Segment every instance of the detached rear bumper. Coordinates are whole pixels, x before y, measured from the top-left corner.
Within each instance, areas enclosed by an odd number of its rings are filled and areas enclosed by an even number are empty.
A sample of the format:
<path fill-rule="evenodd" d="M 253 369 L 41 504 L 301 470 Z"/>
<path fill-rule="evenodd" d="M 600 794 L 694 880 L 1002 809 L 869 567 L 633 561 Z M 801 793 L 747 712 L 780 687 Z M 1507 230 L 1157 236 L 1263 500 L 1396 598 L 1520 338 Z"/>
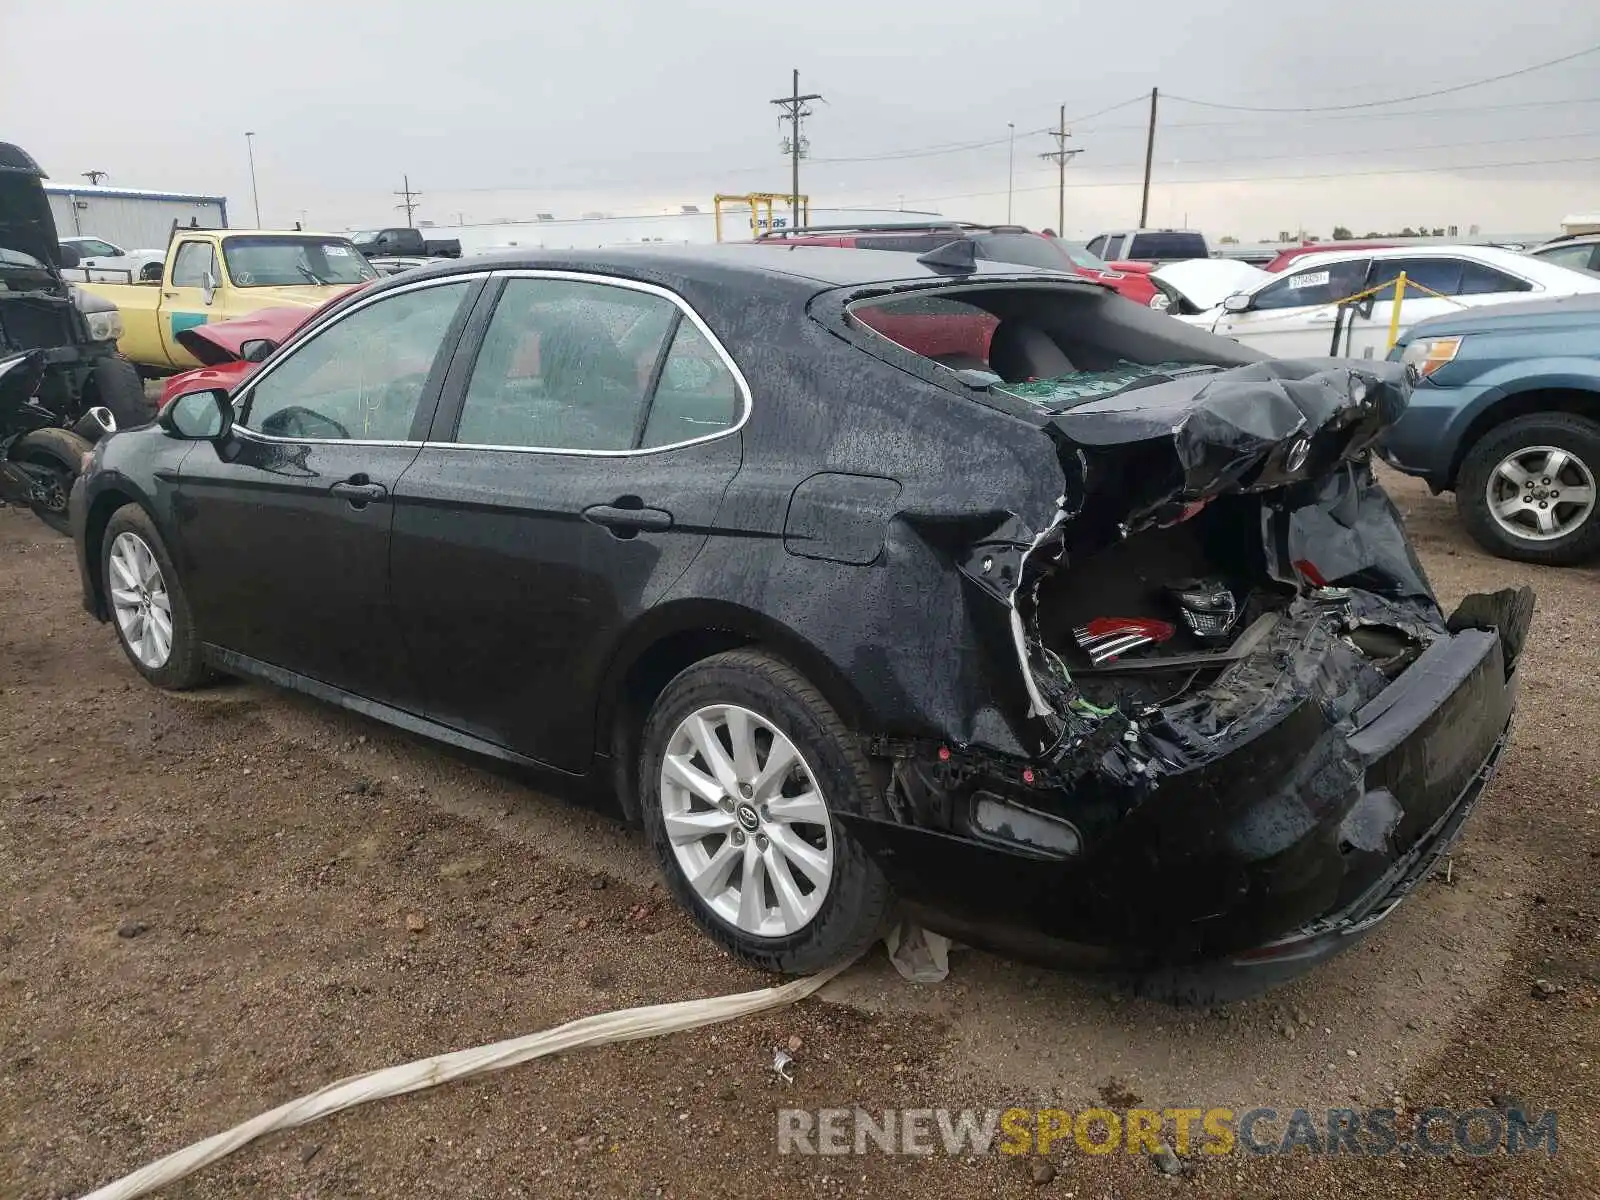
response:
<path fill-rule="evenodd" d="M 1309 701 L 1243 747 L 1194 770 L 1169 777 L 1103 838 L 1087 838 L 1079 855 L 1052 856 L 892 821 L 844 818 L 851 831 L 883 867 L 913 916 L 963 941 L 1047 962 L 1135 973 L 1152 992 L 1200 999 L 1245 994 L 1294 976 L 1352 943 L 1391 911 L 1449 847 L 1488 781 L 1508 736 L 1517 685 L 1503 646 L 1520 646 L 1525 629 L 1503 640 L 1496 631 L 1471 629 L 1438 640 L 1401 676 L 1338 729 Z M 1085 800 L 1076 794 L 1050 798 L 1049 810 L 1069 814 Z"/>

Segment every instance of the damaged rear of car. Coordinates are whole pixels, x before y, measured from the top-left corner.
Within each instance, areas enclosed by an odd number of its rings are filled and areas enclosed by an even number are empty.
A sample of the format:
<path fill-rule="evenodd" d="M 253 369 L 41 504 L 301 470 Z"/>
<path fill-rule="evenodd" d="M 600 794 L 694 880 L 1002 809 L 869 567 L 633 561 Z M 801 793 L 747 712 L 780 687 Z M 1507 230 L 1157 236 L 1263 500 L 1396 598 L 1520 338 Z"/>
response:
<path fill-rule="evenodd" d="M 1412 382 L 1398 365 L 1335 360 L 1259 361 L 1253 351 L 1151 324 L 1154 314 L 1122 311 L 1034 285 L 974 283 L 845 299 L 818 306 L 821 318 L 874 353 L 914 372 L 957 379 L 973 399 L 1031 422 L 1052 449 L 1051 503 L 1020 504 L 969 541 L 958 562 L 980 638 L 1008 645 L 1027 708 L 1001 738 L 975 724 L 953 724 L 942 739 L 876 738 L 873 751 L 892 765 L 888 817 L 845 817 L 906 903 L 933 929 L 1016 952 L 1127 972 L 1153 993 L 1201 999 L 1246 993 L 1306 969 L 1382 919 L 1451 843 L 1505 744 L 1515 693 L 1515 666 L 1534 608 L 1529 590 L 1468 597 L 1449 618 L 1440 609 L 1393 506 L 1372 475 L 1369 448 L 1404 409 Z M 938 518 L 902 513 L 902 520 L 934 530 Z M 993 708 L 993 696 L 972 696 L 970 714 Z M 986 363 L 969 354 L 987 333 Z"/>

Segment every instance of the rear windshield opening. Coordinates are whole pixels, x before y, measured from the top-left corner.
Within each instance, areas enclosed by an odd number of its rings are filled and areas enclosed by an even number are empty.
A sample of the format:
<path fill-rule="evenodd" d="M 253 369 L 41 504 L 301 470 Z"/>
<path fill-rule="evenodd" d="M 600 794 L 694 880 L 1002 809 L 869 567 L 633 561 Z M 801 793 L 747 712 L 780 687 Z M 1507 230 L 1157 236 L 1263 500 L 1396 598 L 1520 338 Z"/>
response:
<path fill-rule="evenodd" d="M 853 320 L 910 353 L 953 372 L 960 372 L 963 383 L 1009 394 L 1051 411 L 1182 373 L 1233 366 L 1258 360 L 1259 354 L 1098 289 L 1031 285 L 975 285 L 863 300 L 848 309 Z"/>

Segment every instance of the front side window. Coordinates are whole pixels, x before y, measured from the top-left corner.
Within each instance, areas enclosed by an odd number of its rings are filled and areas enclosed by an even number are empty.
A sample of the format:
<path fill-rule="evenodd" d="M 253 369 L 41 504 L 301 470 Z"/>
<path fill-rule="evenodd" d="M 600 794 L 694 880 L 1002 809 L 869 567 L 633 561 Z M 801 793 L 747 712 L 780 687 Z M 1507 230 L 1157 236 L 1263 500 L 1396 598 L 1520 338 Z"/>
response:
<path fill-rule="evenodd" d="M 110 257 L 120 256 L 123 252 L 113 245 L 97 239 L 88 238 L 78 241 L 75 245 L 81 256 Z"/>
<path fill-rule="evenodd" d="M 232 284 L 240 288 L 300 285 L 347 285 L 377 278 L 377 273 L 349 241 L 341 238 L 240 236 L 223 239 L 223 254 Z"/>
<path fill-rule="evenodd" d="M 174 287 L 204 287 L 208 274 L 214 283 L 216 276 L 213 248 L 209 242 L 189 241 L 181 245 L 174 259 L 171 282 Z"/>
<path fill-rule="evenodd" d="M 400 293 L 374 302 L 310 337 L 251 389 L 243 422 L 248 428 L 270 436 L 293 439 L 393 441 L 410 440 L 413 421 L 452 322 L 475 281 L 462 281 Z"/>
<path fill-rule="evenodd" d="M 1362 290 L 1368 265 L 1368 259 L 1357 259 L 1320 266 L 1308 267 L 1270 284 L 1255 294 L 1252 309 L 1270 310 L 1331 304 L 1344 299 Z"/>
<path fill-rule="evenodd" d="M 459 443 L 483 446 L 590 451 L 619 451 L 636 447 L 652 375 L 681 310 L 665 298 L 623 287 L 558 279 L 516 278 L 508 279 L 483 340 L 463 402 L 456 439 Z"/>

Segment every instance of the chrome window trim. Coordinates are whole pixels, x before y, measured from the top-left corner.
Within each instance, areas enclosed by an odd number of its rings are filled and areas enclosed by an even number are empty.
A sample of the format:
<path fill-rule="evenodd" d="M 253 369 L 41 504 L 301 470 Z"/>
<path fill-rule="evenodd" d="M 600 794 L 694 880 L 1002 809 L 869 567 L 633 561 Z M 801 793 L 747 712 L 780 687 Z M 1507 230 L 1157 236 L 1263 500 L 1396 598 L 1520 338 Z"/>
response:
<path fill-rule="evenodd" d="M 508 280 L 520 278 L 551 279 L 621 288 L 655 296 L 674 304 L 713 349 L 733 378 L 742 403 L 742 411 L 734 423 L 713 433 L 661 446 L 608 450 L 467 443 L 429 440 L 422 444 L 429 449 L 472 451 L 494 451 L 603 458 L 636 457 L 676 450 L 736 434 L 747 424 L 753 408 L 752 393 L 743 373 L 721 342 L 684 298 L 667 288 L 618 276 L 556 269 L 532 268 L 510 268 L 493 272 L 494 278 Z M 462 405 L 467 400 L 463 392 Z"/>
<path fill-rule="evenodd" d="M 372 305 L 399 294 L 458 283 L 483 280 L 492 274 L 486 270 L 416 281 L 391 288 L 363 297 L 333 319 L 304 337 L 294 337 L 286 345 L 286 352 L 277 356 L 242 384 L 232 400 L 237 415 L 263 379 L 267 378 L 282 364 L 298 353 L 301 347 L 328 332 L 349 317 Z M 256 441 L 279 444 L 422 446 L 424 442 L 362 439 L 287 438 L 263 433 L 235 421 L 235 431 Z"/>

